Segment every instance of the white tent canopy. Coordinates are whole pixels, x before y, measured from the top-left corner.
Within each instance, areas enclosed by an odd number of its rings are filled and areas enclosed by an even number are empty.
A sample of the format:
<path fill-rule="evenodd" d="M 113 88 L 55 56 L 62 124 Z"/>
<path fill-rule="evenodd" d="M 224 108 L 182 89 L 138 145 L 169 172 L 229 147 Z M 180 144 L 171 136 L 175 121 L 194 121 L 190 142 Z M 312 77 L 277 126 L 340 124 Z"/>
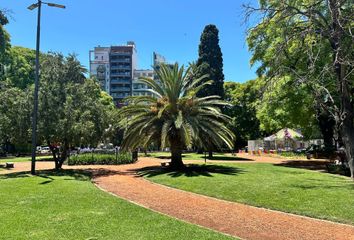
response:
<path fill-rule="evenodd" d="M 266 141 L 284 140 L 285 139 L 294 139 L 292 140 L 302 139 L 303 137 L 303 135 L 296 131 L 292 129 L 286 128 L 279 130 L 278 132 L 272 135 L 265 138 L 263 139 Z"/>

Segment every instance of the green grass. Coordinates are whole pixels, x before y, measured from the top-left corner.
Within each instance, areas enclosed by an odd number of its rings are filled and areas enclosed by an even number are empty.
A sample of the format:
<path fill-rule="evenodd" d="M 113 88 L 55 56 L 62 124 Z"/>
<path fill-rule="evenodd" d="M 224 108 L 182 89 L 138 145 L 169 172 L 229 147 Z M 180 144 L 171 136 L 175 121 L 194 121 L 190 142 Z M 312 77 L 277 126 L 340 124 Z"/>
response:
<path fill-rule="evenodd" d="M 232 238 L 194 225 L 182 222 L 135 205 L 115 197 L 96 188 L 91 182 L 89 177 L 79 172 L 71 171 L 65 171 L 60 174 L 47 171 L 35 177 L 25 174 L 0 175 L 0 239 L 12 240 L 32 239 L 56 239 L 90 240 L 97 239 L 122 239 L 126 240 L 149 239 L 231 239 Z"/>
<path fill-rule="evenodd" d="M 243 161 L 241 160 L 248 161 L 249 159 L 242 158 L 235 156 L 230 155 L 232 154 L 226 153 L 213 153 L 213 157 L 210 159 L 208 157 L 208 152 L 207 155 L 207 160 L 213 160 L 228 161 L 236 160 Z M 205 155 L 204 154 L 190 153 L 183 153 L 182 157 L 184 161 L 185 160 L 203 160 L 205 159 Z M 170 159 L 171 155 L 170 152 L 151 152 L 153 153 L 148 153 L 148 156 L 162 159 L 166 159 L 166 160 Z M 145 155 L 142 153 L 139 155 L 143 157 Z"/>
<path fill-rule="evenodd" d="M 307 170 L 291 168 L 262 163 L 238 163 L 236 164 L 220 164 L 216 165 L 208 164 L 204 167 L 200 165 L 184 172 L 161 172 L 161 169 L 147 169 L 141 173 L 147 178 L 154 182 L 185 190 L 221 199 L 288 212 L 341 222 L 354 224 L 354 182 L 345 177 Z"/>
<path fill-rule="evenodd" d="M 11 162 L 22 162 L 31 161 L 31 157 L 29 156 L 25 157 L 14 157 L 0 158 L 0 163 Z M 53 158 L 50 156 L 38 156 L 37 155 L 36 160 L 50 160 Z"/>

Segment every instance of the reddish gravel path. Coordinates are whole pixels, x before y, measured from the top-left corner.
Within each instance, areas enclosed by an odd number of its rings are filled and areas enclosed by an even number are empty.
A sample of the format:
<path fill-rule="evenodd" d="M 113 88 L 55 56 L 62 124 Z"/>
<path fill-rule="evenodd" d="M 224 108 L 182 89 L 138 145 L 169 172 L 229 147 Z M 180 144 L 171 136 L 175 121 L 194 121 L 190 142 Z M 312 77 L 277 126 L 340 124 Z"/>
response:
<path fill-rule="evenodd" d="M 329 240 L 333 239 L 350 240 L 354 240 L 354 226 L 340 224 L 303 217 L 249 206 L 243 204 L 233 203 L 175 189 L 152 183 L 138 176 L 136 171 L 144 167 L 158 165 L 160 161 L 150 158 L 143 158 L 138 162 L 132 165 L 110 166 L 98 166 L 74 167 L 93 171 L 94 175 L 94 181 L 99 187 L 120 197 L 138 204 L 150 209 L 202 226 L 245 239 L 260 239 L 264 240 L 268 239 L 277 240 L 289 239 L 294 240 Z M 29 170 L 29 163 L 16 163 L 16 170 Z M 37 168 L 41 169 L 52 168 L 53 164 L 43 163 L 39 163 Z"/>

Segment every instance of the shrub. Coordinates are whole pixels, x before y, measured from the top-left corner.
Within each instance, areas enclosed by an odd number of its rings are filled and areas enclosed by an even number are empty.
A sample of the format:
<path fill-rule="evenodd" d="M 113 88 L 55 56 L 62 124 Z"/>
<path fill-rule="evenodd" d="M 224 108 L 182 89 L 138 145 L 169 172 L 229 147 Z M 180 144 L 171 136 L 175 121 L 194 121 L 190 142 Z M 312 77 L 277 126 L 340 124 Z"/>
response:
<path fill-rule="evenodd" d="M 302 153 L 290 152 L 282 152 L 278 154 L 282 156 L 284 157 L 295 158 L 306 158 L 306 154 Z"/>
<path fill-rule="evenodd" d="M 108 154 L 90 153 L 85 153 L 83 154 L 78 154 L 70 157 L 68 161 L 68 165 L 112 165 L 127 164 L 135 162 L 137 160 L 133 160 L 132 155 L 131 153 L 121 153 L 117 154 L 113 153 Z"/>

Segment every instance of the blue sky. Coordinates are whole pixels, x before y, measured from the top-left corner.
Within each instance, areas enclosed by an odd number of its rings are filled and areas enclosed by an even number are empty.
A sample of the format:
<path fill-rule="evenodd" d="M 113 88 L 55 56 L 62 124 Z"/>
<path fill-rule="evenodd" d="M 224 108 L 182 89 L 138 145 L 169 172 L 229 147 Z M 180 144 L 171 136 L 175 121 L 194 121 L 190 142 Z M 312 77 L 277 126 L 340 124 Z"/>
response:
<path fill-rule="evenodd" d="M 41 51 L 58 51 L 65 54 L 75 52 L 84 66 L 88 66 L 88 51 L 98 45 L 104 46 L 123 44 L 130 40 L 136 41 L 138 53 L 138 68 L 150 68 L 152 60 L 152 52 L 155 51 L 165 56 L 169 61 L 184 64 L 197 59 L 200 35 L 205 25 L 213 23 L 219 28 L 220 45 L 224 56 L 224 68 L 225 80 L 230 81 L 242 82 L 256 78 L 255 68 L 251 69 L 249 62 L 251 55 L 248 51 L 245 39 L 245 27 L 242 23 L 242 4 L 257 0 L 128 0 L 47 0 L 68 6 L 65 10 L 43 6 L 41 46 Z M 10 9 L 13 13 L 9 23 L 6 27 L 11 35 L 12 44 L 31 48 L 35 48 L 36 11 L 29 11 L 26 7 L 37 0 L 1 0 L 0 8 Z"/>

